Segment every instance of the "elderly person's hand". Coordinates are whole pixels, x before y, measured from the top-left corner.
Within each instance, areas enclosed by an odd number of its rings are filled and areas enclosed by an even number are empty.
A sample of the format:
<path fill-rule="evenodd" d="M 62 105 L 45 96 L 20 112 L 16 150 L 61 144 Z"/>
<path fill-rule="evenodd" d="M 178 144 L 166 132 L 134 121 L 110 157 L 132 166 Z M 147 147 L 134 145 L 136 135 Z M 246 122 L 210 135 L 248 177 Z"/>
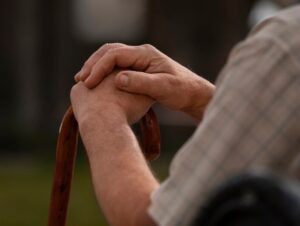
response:
<path fill-rule="evenodd" d="M 71 91 L 71 100 L 74 113 L 80 127 L 87 124 L 91 125 L 92 124 L 99 120 L 108 120 L 113 122 L 111 123 L 125 123 L 132 124 L 138 121 L 148 110 L 154 101 L 150 98 L 142 95 L 136 95 L 121 91 L 116 88 L 113 83 L 117 71 L 115 71 L 107 76 L 99 85 L 92 89 L 89 89 L 81 82 L 74 85 Z"/>
<path fill-rule="evenodd" d="M 98 202 L 110 225 L 123 226 L 121 225 L 136 226 L 142 225 L 147 226 L 154 226 L 156 225 L 146 211 L 150 205 L 150 194 L 158 187 L 158 183 L 148 167 L 137 140 L 129 125 L 139 120 L 148 110 L 154 101 L 147 96 L 131 94 L 117 89 L 114 84 L 114 79 L 117 72 L 115 71 L 105 77 L 102 82 L 92 89 L 87 88 L 82 82 L 78 82 L 71 90 L 71 100 L 74 113 L 79 125 L 79 129 L 82 140 L 86 150 L 90 165 L 93 184 Z"/>
<path fill-rule="evenodd" d="M 163 105 L 173 110 L 180 110 L 192 116 L 198 120 L 201 120 L 204 110 L 212 97 L 214 92 L 214 85 L 171 59 L 150 45 L 132 46 L 117 43 L 115 44 L 106 44 L 96 51 L 85 63 L 81 70 L 75 77 L 75 81 L 83 81 L 88 88 L 96 87 L 107 75 L 116 68 L 124 69 L 118 73 L 115 78 L 115 84 L 120 89 L 132 93 L 146 95 L 157 101 Z"/>

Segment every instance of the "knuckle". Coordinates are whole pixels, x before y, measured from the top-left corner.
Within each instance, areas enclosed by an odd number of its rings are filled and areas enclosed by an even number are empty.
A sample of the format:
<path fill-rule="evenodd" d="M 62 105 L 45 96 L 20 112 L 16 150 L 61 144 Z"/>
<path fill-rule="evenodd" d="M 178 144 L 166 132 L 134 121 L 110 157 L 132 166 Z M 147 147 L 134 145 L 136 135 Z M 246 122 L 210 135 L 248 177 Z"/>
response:
<path fill-rule="evenodd" d="M 104 51 L 105 51 L 111 48 L 111 43 L 107 43 L 103 45 L 98 49 L 97 53 L 98 51 L 98 53 Z"/>
<path fill-rule="evenodd" d="M 79 91 L 80 88 L 78 84 L 75 84 L 71 89 L 70 94 L 70 98 L 73 99 L 78 95 Z"/>
<path fill-rule="evenodd" d="M 115 49 L 111 49 L 107 50 L 106 55 L 105 54 L 106 59 L 106 61 L 107 59 L 110 64 L 113 60 L 114 63 L 115 58 L 116 58 L 120 55 L 122 55 L 124 48 L 113 48 Z"/>
<path fill-rule="evenodd" d="M 154 51 L 155 49 L 155 47 L 150 44 L 143 44 L 142 47 L 147 50 Z"/>
<path fill-rule="evenodd" d="M 152 45 L 150 44 L 145 44 L 141 46 L 143 50 L 144 51 L 150 56 L 153 58 L 160 58 L 162 55 L 160 51 Z"/>
<path fill-rule="evenodd" d="M 114 49 L 119 47 L 123 47 L 127 45 L 120 43 L 108 43 L 104 44 L 102 47 L 101 46 L 99 50 L 104 51 L 111 50 L 109 49 Z"/>
<path fill-rule="evenodd" d="M 120 50 L 115 48 L 111 48 L 107 50 L 104 57 L 108 57 L 108 58 L 112 57 L 115 53 L 119 51 Z"/>
<path fill-rule="evenodd" d="M 71 88 L 70 93 L 71 98 L 73 96 L 74 96 L 75 93 L 77 88 L 77 85 L 75 85 Z"/>
<path fill-rule="evenodd" d="M 127 46 L 125 44 L 119 43 L 111 43 L 107 45 L 111 46 L 109 47 L 111 48 L 115 48 Z"/>
<path fill-rule="evenodd" d="M 113 58 L 119 56 L 123 56 L 129 54 L 129 52 L 130 52 L 135 48 L 137 47 L 131 46 L 130 46 L 122 44 L 122 45 L 118 46 L 120 47 L 115 48 L 111 48 L 107 50 L 106 55 L 108 55 L 109 58 Z"/>
<path fill-rule="evenodd" d="M 106 53 L 106 55 L 110 55 L 117 50 L 113 49 L 108 49 Z"/>

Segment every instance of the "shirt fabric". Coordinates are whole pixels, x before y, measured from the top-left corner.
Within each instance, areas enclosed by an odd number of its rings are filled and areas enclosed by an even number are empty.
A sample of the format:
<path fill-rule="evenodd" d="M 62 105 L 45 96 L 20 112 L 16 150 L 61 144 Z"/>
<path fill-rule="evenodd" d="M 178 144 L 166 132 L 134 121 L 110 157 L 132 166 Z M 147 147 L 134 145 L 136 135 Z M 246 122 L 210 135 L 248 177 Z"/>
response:
<path fill-rule="evenodd" d="M 236 46 L 231 53 L 228 61 L 221 73 L 216 85 L 216 92 L 205 113 L 203 120 L 191 138 L 177 153 L 170 166 L 170 175 L 152 195 L 152 203 L 148 212 L 159 226 L 186 226 L 190 225 L 211 192 L 227 178 L 245 170 L 253 168 L 266 168 L 285 175 L 292 176 L 300 175 L 299 167 L 300 131 L 300 5 L 279 12 L 280 13 L 260 23 L 250 34 L 247 39 Z"/>

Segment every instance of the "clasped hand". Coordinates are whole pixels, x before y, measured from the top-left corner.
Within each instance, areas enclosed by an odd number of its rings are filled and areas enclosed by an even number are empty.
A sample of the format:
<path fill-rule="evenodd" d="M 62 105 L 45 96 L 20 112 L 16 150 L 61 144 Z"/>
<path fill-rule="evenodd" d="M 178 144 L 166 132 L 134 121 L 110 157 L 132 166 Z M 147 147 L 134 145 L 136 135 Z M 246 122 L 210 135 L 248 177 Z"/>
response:
<path fill-rule="evenodd" d="M 107 44 L 99 48 L 85 63 L 81 70 L 76 74 L 75 79 L 78 83 L 72 88 L 71 95 L 72 106 L 76 117 L 80 124 L 81 121 L 91 121 L 99 116 L 110 117 L 114 117 L 115 120 L 132 124 L 141 118 L 155 101 L 171 109 L 185 112 L 200 121 L 203 115 L 204 110 L 212 97 L 214 92 L 214 87 L 211 83 L 179 64 L 150 45 L 134 46 L 129 46 L 124 44 L 117 43 L 113 44 Z M 116 68 L 123 68 L 117 72 Z"/>

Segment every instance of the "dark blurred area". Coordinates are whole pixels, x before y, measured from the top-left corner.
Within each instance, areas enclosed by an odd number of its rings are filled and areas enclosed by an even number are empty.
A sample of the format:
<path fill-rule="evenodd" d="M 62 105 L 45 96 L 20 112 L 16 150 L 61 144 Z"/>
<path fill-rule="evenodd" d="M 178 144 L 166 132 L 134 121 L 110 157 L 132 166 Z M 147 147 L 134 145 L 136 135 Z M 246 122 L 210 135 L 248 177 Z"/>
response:
<path fill-rule="evenodd" d="M 153 45 L 182 64 L 211 81 L 215 80 L 232 46 L 245 37 L 251 26 L 266 14 L 270 14 L 282 7 L 292 4 L 294 0 L 262 1 L 255 0 L 191 1 L 184 2 L 180 1 L 138 0 L 123 1 L 93 0 L 86 1 L 80 0 L 45 0 L 41 1 L 35 0 L 22 1 L 12 0 L 3 2 L 0 11 L 0 24 L 1 28 L 0 45 L 0 72 L 2 77 L 0 95 L 2 106 L 0 113 L 1 134 L 0 139 L 0 153 L 24 152 L 28 153 L 36 150 L 53 148 L 61 118 L 69 103 L 69 91 L 73 83 L 73 76 L 80 68 L 89 55 L 103 44 L 109 42 L 122 42 L 135 45 L 149 43 Z M 192 126 L 191 120 L 179 114 L 156 107 L 161 120 L 162 129 L 168 131 L 174 126 Z M 169 136 L 166 131 L 165 139 Z"/>
<path fill-rule="evenodd" d="M 245 36 L 249 30 L 248 21 L 250 12 L 256 0 L 191 1 L 185 2 L 180 1 L 138 0 L 123 1 L 69 0 L 45 0 L 41 1 L 35 0 L 22 1 L 12 0 L 3 2 L 0 11 L 0 24 L 1 28 L 0 45 L 1 100 L 2 106 L 0 113 L 1 132 L 0 141 L 0 152 L 4 153 L 21 152 L 29 153 L 53 148 L 61 118 L 69 103 L 69 91 L 73 83 L 73 76 L 80 68 L 89 55 L 101 45 L 107 42 L 124 42 L 128 44 L 137 44 L 150 43 L 173 58 L 209 80 L 214 81 L 220 69 L 224 63 L 231 47 Z M 180 115 L 175 115 L 173 120 L 163 116 L 169 113 L 159 108 L 158 111 L 162 118 L 162 125 L 181 126 L 192 125 Z"/>
<path fill-rule="evenodd" d="M 69 91 L 74 83 L 73 77 L 88 57 L 103 44 L 110 42 L 122 42 L 134 45 L 149 43 L 195 72 L 213 82 L 225 63 L 230 50 L 236 43 L 245 38 L 251 27 L 264 18 L 271 15 L 281 8 L 294 4 L 297 0 L 212 0 L 208 1 L 150 0 L 28 0 L 23 0 L 2 1 L 0 9 L 0 70 L 1 78 L 0 101 L 1 105 L 0 118 L 0 188 L 0 209 L 3 214 L 0 218 L 0 225 L 39 225 L 45 221 L 49 196 L 56 141 L 60 121 L 69 104 Z M 160 178 L 166 178 L 168 164 L 173 154 L 191 135 L 196 125 L 191 119 L 177 112 L 171 112 L 159 106 L 155 106 L 161 126 L 163 155 L 161 162 L 155 163 Z M 71 225 L 97 225 L 98 219 L 92 220 L 92 216 L 97 216 L 98 211 L 89 187 L 85 187 L 89 180 L 85 161 L 83 167 L 79 166 L 80 172 L 75 179 L 75 191 L 76 197 L 71 205 L 72 218 Z M 84 221 L 82 205 L 87 200 L 93 203 L 92 208 L 85 207 L 90 221 Z M 40 159 L 50 159 L 48 166 L 40 167 Z M 14 217 L 16 210 L 24 215 L 19 215 L 20 221 Z M 32 206 L 23 208 L 21 203 Z M 36 215 L 29 212 L 36 211 Z"/>

